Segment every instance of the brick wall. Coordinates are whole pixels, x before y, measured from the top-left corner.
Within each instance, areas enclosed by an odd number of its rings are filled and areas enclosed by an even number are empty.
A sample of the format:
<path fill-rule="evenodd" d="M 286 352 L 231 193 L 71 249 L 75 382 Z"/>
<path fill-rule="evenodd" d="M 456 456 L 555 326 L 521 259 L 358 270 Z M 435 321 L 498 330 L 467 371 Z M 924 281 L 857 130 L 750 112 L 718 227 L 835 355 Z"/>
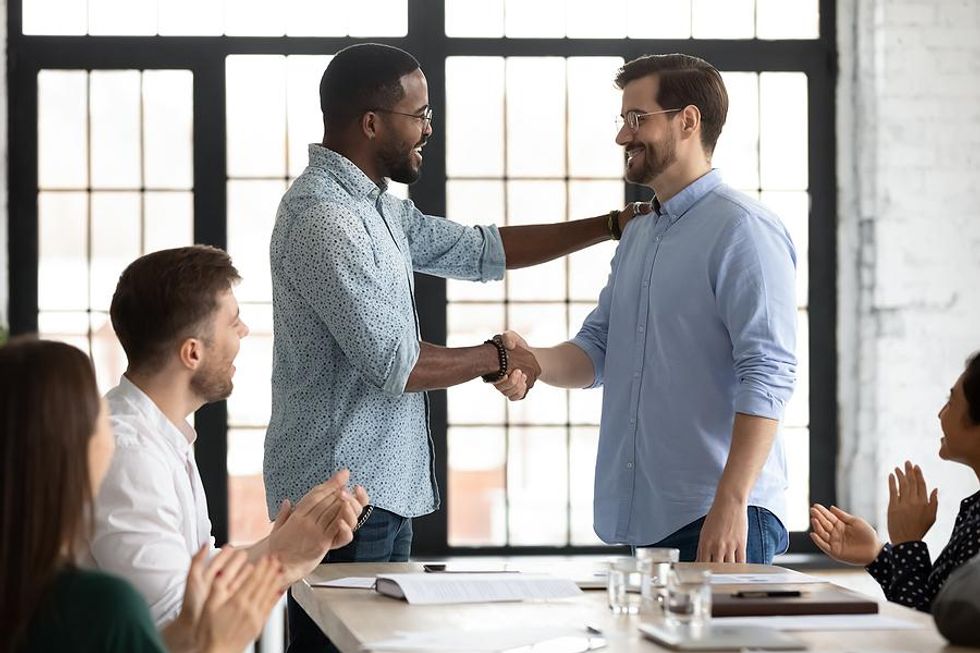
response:
<path fill-rule="evenodd" d="M 928 483 L 940 489 L 940 518 L 927 539 L 934 557 L 947 540 L 960 499 L 977 490 L 977 479 L 969 469 L 937 458 L 940 430 L 937 415 L 968 354 L 980 348 L 980 3 L 976 0 L 838 0 L 840 79 L 838 91 L 839 262 L 839 311 L 841 439 L 838 491 L 842 505 L 878 523 L 884 536 L 888 470 L 907 458 L 922 465 Z"/>

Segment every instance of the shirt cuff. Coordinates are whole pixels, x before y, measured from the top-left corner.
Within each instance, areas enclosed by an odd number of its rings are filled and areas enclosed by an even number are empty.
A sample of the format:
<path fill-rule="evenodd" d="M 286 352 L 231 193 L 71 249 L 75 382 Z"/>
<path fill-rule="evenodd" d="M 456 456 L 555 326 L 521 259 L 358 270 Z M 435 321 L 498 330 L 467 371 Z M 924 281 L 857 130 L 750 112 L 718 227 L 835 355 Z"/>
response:
<path fill-rule="evenodd" d="M 506 267 L 506 256 L 501 237 L 496 225 L 477 226 L 484 238 L 485 245 L 480 267 L 480 281 L 484 282 L 503 279 Z"/>
<path fill-rule="evenodd" d="M 591 360 L 593 365 L 594 377 L 592 384 L 585 387 L 590 389 L 600 387 L 603 382 L 603 375 L 605 354 L 604 350 L 580 335 L 576 335 L 570 342 L 584 351 Z"/>
<path fill-rule="evenodd" d="M 399 396 L 404 393 L 409 377 L 420 357 L 420 346 L 414 330 L 406 328 L 404 335 L 398 346 L 381 390 L 387 394 L 395 396 Z"/>
<path fill-rule="evenodd" d="M 784 403 L 768 392 L 760 388 L 750 386 L 743 383 L 737 387 L 735 402 L 735 412 L 755 416 L 776 420 L 781 420 L 784 409 Z"/>
<path fill-rule="evenodd" d="M 893 573 L 892 558 L 892 546 L 886 543 L 881 550 L 875 560 L 865 567 L 866 571 L 880 584 L 888 583 Z"/>

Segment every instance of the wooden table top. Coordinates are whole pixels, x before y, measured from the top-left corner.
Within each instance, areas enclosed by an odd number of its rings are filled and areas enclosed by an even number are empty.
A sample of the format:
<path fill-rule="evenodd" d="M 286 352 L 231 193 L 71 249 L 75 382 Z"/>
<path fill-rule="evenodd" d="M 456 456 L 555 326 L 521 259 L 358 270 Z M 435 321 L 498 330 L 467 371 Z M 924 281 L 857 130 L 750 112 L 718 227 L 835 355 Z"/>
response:
<path fill-rule="evenodd" d="M 502 627 L 514 627 L 577 623 L 599 627 L 608 643 L 602 651 L 623 652 L 665 650 L 643 637 L 637 628 L 640 616 L 614 616 L 608 611 L 605 591 L 586 591 L 578 598 L 561 600 L 453 605 L 411 605 L 368 590 L 313 587 L 302 580 L 291 587 L 294 598 L 343 653 L 361 652 L 363 644 L 393 637 L 398 631 L 479 630 L 498 624 Z M 879 602 L 881 614 L 921 624 L 923 628 L 916 630 L 795 632 L 791 634 L 807 642 L 813 651 L 841 652 L 900 651 L 958 653 L 969 649 L 948 646 L 936 629 L 930 615 L 886 602 Z M 469 568 L 491 567 L 581 575 L 597 568 L 598 557 L 556 557 L 453 559 L 452 564 Z M 347 563 L 320 565 L 308 579 L 315 582 L 348 577 L 373 576 L 380 573 L 401 573 L 422 572 L 422 563 Z M 700 564 L 716 573 L 768 573 L 786 571 L 779 567 L 739 564 Z"/>

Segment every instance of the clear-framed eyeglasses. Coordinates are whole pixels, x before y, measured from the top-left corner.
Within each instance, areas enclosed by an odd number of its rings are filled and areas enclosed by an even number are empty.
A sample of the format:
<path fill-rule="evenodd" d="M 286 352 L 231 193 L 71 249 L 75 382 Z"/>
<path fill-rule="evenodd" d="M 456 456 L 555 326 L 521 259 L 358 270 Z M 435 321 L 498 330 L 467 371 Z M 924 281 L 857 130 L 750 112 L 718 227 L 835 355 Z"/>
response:
<path fill-rule="evenodd" d="M 405 116 L 421 121 L 422 130 L 425 130 L 427 126 L 431 125 L 433 118 L 433 111 L 432 107 L 427 107 L 421 114 L 415 114 L 396 111 L 388 109 L 380 108 L 370 109 L 373 111 L 393 114 Z"/>
<path fill-rule="evenodd" d="M 615 122 L 618 131 L 622 130 L 624 125 L 629 127 L 631 131 L 635 132 L 639 129 L 642 119 L 652 116 L 677 112 L 683 110 L 678 108 L 649 112 L 645 112 L 629 111 L 624 115 L 616 118 Z"/>

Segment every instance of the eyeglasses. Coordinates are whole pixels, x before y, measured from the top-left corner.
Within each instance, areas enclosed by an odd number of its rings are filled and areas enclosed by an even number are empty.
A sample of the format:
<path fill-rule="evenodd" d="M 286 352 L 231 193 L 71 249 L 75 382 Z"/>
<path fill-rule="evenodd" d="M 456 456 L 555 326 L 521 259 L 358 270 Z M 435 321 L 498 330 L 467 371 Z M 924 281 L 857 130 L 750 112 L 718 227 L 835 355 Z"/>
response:
<path fill-rule="evenodd" d="M 679 108 L 642 113 L 634 111 L 628 111 L 625 115 L 616 118 L 616 123 L 617 131 L 622 130 L 623 126 L 628 126 L 634 132 L 638 131 L 642 119 L 650 116 L 677 112 L 683 110 Z"/>
<path fill-rule="evenodd" d="M 415 114 L 402 112 L 380 108 L 371 109 L 371 111 L 389 113 L 413 118 L 421 121 L 422 128 L 423 130 L 432 123 L 433 116 L 433 110 L 431 107 L 427 107 L 422 114 Z"/>

